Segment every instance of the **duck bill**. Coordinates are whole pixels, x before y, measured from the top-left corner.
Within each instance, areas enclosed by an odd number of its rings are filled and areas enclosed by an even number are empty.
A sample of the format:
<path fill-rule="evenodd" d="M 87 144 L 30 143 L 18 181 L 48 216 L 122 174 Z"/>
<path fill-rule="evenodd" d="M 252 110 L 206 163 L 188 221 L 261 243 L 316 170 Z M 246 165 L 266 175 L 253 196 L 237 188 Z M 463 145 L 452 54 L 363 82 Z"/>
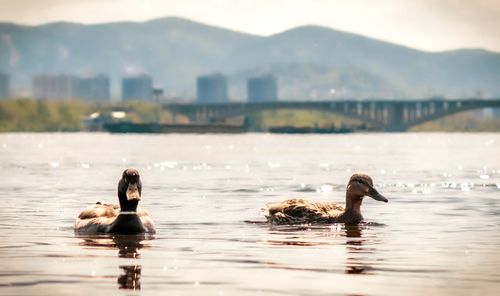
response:
<path fill-rule="evenodd" d="M 378 201 L 382 201 L 387 203 L 388 201 L 389 200 L 382 195 L 375 189 L 372 187 L 367 195 Z"/>
<path fill-rule="evenodd" d="M 126 195 L 128 200 L 130 201 L 135 200 L 139 201 L 141 198 L 141 197 L 137 184 L 129 184 L 127 188 Z"/>

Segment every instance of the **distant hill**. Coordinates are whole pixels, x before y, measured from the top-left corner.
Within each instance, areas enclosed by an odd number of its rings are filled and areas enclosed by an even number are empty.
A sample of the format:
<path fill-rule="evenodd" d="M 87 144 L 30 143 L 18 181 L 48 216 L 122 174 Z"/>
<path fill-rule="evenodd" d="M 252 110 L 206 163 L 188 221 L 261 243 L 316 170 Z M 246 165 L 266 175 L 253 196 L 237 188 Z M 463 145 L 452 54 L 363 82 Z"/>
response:
<path fill-rule="evenodd" d="M 272 73 L 278 77 L 279 91 L 281 99 L 328 99 L 335 97 L 370 98 L 415 98 L 435 96 L 456 97 L 482 96 L 487 97 L 500 97 L 500 54 L 477 49 L 468 49 L 434 53 L 425 52 L 365 37 L 316 26 L 303 26 L 267 37 L 257 36 L 206 25 L 179 18 L 162 18 L 142 23 L 125 22 L 91 25 L 59 22 L 38 26 L 26 26 L 0 22 L 0 71 L 9 73 L 15 89 L 30 89 L 32 75 L 44 73 L 69 73 L 81 75 L 105 74 L 110 76 L 115 94 L 119 94 L 120 78 L 128 74 L 145 73 L 152 75 L 156 86 L 164 88 L 169 96 L 194 98 L 196 76 L 213 72 L 221 72 L 229 76 L 230 96 L 237 101 L 246 98 L 246 79 L 250 76 L 262 73 Z"/>

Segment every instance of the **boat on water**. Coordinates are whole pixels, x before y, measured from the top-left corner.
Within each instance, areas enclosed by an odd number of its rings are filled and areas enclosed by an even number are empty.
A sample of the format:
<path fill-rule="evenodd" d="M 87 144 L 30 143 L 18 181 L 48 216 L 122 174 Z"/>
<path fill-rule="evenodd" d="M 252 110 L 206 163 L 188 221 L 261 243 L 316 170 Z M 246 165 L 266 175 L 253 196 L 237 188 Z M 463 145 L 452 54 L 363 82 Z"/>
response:
<path fill-rule="evenodd" d="M 112 133 L 195 133 L 199 134 L 208 133 L 243 133 L 247 131 L 246 127 L 243 125 L 221 123 L 205 124 L 170 124 L 148 123 L 117 122 L 116 122 L 108 123 L 102 125 L 104 129 Z"/>

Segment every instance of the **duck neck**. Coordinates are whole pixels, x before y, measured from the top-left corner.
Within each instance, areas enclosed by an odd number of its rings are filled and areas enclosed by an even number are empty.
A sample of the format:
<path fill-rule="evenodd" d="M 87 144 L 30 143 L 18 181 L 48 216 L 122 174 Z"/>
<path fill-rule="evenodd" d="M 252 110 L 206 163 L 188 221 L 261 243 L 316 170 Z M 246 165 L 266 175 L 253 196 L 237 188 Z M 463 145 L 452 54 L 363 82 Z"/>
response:
<path fill-rule="evenodd" d="M 351 211 L 361 214 L 361 208 L 363 196 L 359 196 L 350 194 L 349 193 L 348 191 L 346 194 L 346 211 Z"/>
<path fill-rule="evenodd" d="M 138 202 L 137 200 L 133 200 L 131 201 L 127 200 L 126 194 L 119 193 L 119 197 L 120 209 L 121 212 L 137 212 Z"/>
<path fill-rule="evenodd" d="M 363 217 L 361 213 L 361 208 L 362 200 L 363 196 L 356 196 L 350 195 L 347 192 L 346 197 L 346 205 L 345 210 L 339 217 L 338 222 L 349 224 L 355 224 L 360 223 L 363 219 Z"/>

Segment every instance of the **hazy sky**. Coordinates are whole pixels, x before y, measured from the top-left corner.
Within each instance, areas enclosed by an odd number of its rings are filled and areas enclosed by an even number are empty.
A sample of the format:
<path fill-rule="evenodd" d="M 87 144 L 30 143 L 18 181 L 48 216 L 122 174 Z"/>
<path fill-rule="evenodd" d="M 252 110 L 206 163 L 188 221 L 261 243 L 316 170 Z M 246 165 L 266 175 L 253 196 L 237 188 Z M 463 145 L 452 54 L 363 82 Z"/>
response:
<path fill-rule="evenodd" d="M 178 16 L 239 31 L 261 35 L 269 35 L 294 27 L 307 24 L 315 24 L 364 35 L 420 49 L 434 51 L 466 47 L 483 48 L 500 52 L 500 0 L 139 0 L 0 0 L 0 21 L 8 21 L 25 24 L 38 24 L 62 20 L 86 23 L 98 23 L 123 20 L 142 21 L 165 16 Z"/>

